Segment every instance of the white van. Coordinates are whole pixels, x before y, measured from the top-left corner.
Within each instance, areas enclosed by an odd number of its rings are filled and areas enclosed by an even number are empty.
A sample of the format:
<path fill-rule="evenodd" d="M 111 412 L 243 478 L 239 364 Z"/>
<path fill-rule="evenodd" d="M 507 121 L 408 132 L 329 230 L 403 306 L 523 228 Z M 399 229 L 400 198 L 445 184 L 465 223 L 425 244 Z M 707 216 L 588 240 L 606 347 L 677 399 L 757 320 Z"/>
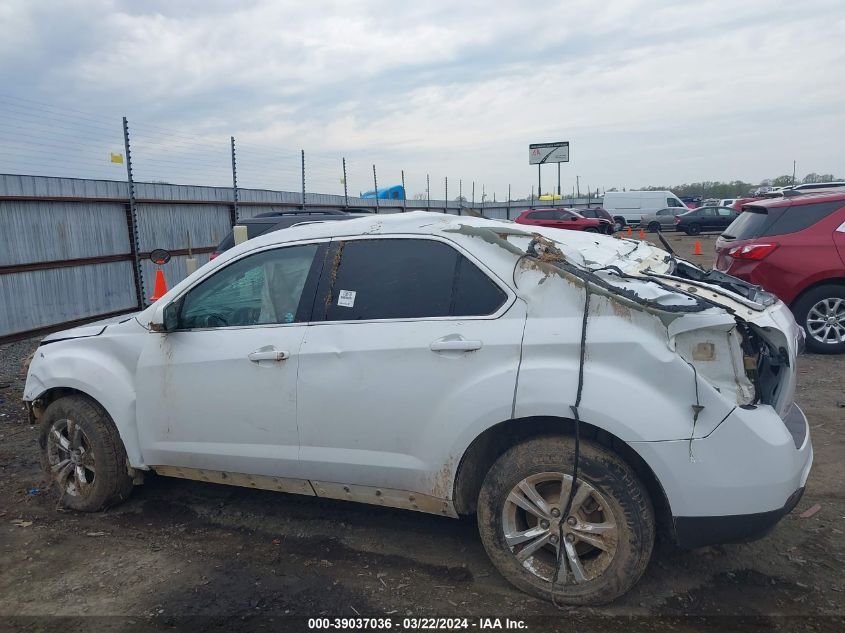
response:
<path fill-rule="evenodd" d="M 674 194 L 670 191 L 629 191 L 625 192 L 604 192 L 603 208 L 609 212 L 614 218 L 616 231 L 628 224 L 639 224 L 642 216 L 646 214 L 651 214 L 665 208 L 674 207 L 680 208 L 685 211 L 689 208 Z"/>

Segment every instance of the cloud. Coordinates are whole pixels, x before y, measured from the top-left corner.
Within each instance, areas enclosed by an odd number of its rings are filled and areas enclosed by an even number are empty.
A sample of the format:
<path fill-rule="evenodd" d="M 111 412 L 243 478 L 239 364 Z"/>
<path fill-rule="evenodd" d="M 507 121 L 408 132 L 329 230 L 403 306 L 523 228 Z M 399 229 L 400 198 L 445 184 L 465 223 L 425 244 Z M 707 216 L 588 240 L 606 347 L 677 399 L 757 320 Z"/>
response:
<path fill-rule="evenodd" d="M 696 3 L 624 0 L 600 4 L 584 1 L 524 3 L 514 2 L 245 2 L 57 2 L 49 5 L 15 0 L 2 4 L 0 18 L 10 36 L 0 43 L 0 73 L 13 95 L 46 103 L 69 135 L 83 131 L 92 113 L 102 117 L 102 126 L 119 126 L 119 115 L 126 114 L 137 134 L 139 171 L 157 179 L 203 179 L 226 184 L 229 135 L 242 142 L 243 181 L 268 186 L 297 186 L 298 149 L 305 147 L 314 187 L 338 190 L 340 155 L 348 156 L 355 189 L 368 188 L 374 161 L 389 180 L 405 169 L 410 190 L 424 190 L 426 172 L 439 184 L 447 177 L 485 184 L 488 190 L 525 194 L 536 181 L 536 169 L 527 166 L 527 143 L 560 139 L 572 141 L 572 162 L 562 167 L 567 190 L 576 173 L 593 186 L 616 187 L 720 179 L 754 180 L 788 171 L 794 159 L 804 171 L 845 173 L 842 156 L 831 140 L 845 134 L 845 95 L 834 76 L 845 60 L 845 53 L 830 34 L 845 28 L 845 9 L 834 1 L 742 3 L 719 1 Z M 42 125 L 29 125 L 26 114 L 14 109 L 11 120 L 48 146 L 56 141 Z M 15 158 L 0 152 L 0 170 L 8 170 Z M 543 181 L 551 184 L 555 168 L 548 167 Z"/>

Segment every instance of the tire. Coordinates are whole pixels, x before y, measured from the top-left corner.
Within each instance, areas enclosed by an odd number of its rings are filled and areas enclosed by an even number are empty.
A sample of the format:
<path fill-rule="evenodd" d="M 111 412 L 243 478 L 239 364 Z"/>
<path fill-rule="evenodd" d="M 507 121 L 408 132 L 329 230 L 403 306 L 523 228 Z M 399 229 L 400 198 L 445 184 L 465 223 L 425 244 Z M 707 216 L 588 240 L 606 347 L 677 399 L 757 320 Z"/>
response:
<path fill-rule="evenodd" d="M 96 512 L 127 499 L 131 493 L 133 486 L 132 478 L 129 474 L 125 449 L 116 428 L 107 413 L 91 399 L 81 395 L 71 395 L 54 400 L 46 409 L 41 419 L 40 444 L 42 451 L 42 464 L 59 498 L 60 505 L 70 509 L 87 512 Z"/>
<path fill-rule="evenodd" d="M 660 223 L 656 222 L 652 222 L 647 225 L 647 230 L 652 233 L 656 233 L 660 231 L 661 227 Z"/>
<path fill-rule="evenodd" d="M 580 448 L 578 490 L 571 515 L 577 515 L 577 526 L 589 515 L 590 523 L 616 524 L 605 536 L 582 534 L 606 547 L 604 551 L 579 538 L 571 544 L 584 573 L 577 583 L 568 556 L 564 553 L 559 581 L 555 585 L 554 598 L 556 602 L 577 605 L 593 605 L 607 603 L 627 592 L 641 577 L 650 559 L 655 537 L 654 511 L 646 490 L 631 468 L 616 455 L 590 441 L 582 440 Z M 545 519 L 538 518 L 510 500 L 518 485 L 524 484 L 552 501 L 546 508 L 548 517 L 563 511 L 568 494 L 559 499 L 564 486 L 568 492 L 574 457 L 574 437 L 547 436 L 532 439 L 511 448 L 497 460 L 485 477 L 478 499 L 478 525 L 481 539 L 490 559 L 502 575 L 516 587 L 539 598 L 551 599 L 556 555 L 552 539 L 558 539 L 558 518 L 549 518 L 547 534 L 520 544 L 518 533 L 531 529 L 543 531 Z M 523 563 L 516 557 L 544 538 L 548 540 Z M 511 546 L 506 539 L 506 533 L 511 535 Z"/>
<path fill-rule="evenodd" d="M 591 227 L 589 227 L 584 229 L 584 232 L 589 233 L 598 233 L 599 231 L 598 229 Z"/>
<path fill-rule="evenodd" d="M 698 223 L 694 223 L 683 227 L 683 229 L 687 235 L 693 236 L 701 234 L 701 227 Z"/>
<path fill-rule="evenodd" d="M 626 221 L 622 218 L 614 218 L 613 232 L 618 232 L 624 229 L 626 225 Z"/>
<path fill-rule="evenodd" d="M 799 298 L 792 307 L 797 322 L 804 328 L 806 335 L 806 349 L 811 352 L 825 354 L 838 354 L 845 353 L 845 284 L 826 284 L 811 289 Z M 833 318 L 825 324 L 824 317 Z"/>

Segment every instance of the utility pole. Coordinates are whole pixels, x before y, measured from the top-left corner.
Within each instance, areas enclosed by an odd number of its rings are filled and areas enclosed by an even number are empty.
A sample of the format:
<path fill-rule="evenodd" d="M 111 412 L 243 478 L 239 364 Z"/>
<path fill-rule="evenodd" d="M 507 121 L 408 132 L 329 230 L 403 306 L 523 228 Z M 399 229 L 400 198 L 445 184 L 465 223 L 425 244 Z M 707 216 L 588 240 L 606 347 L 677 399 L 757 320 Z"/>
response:
<path fill-rule="evenodd" d="M 537 189 L 538 193 L 538 198 L 542 195 L 541 191 L 541 164 L 538 163 L 538 185 Z"/>
<path fill-rule="evenodd" d="M 427 207 L 427 211 L 430 211 L 430 201 L 431 203 L 430 194 L 430 178 L 429 174 L 426 174 L 426 180 L 427 184 L 426 187 Z"/>
<path fill-rule="evenodd" d="M 448 213 L 448 177 L 444 177 L 444 187 L 445 191 L 444 196 L 445 203 L 444 204 L 444 213 Z"/>
<path fill-rule="evenodd" d="M 473 180 L 472 185 L 472 208 L 476 207 L 475 206 L 475 183 Z"/>
<path fill-rule="evenodd" d="M 795 185 L 796 177 L 796 162 L 794 159 L 793 164 L 793 168 L 792 183 L 793 187 Z"/>
<path fill-rule="evenodd" d="M 463 201 L 462 190 L 462 179 L 459 179 L 459 190 L 458 203 L 459 201 L 458 215 L 462 215 L 462 205 Z"/>
<path fill-rule="evenodd" d="M 580 198 L 580 176 L 577 176 L 576 174 L 576 183 L 577 193 L 577 197 Z"/>

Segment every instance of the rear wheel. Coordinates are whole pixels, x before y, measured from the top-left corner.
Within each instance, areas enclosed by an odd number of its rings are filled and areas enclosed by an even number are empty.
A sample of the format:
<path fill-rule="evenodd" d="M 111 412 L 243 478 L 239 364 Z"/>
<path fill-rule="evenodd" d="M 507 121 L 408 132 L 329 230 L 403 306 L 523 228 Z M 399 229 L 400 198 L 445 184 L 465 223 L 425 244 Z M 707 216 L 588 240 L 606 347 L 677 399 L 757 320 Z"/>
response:
<path fill-rule="evenodd" d="M 126 452 L 113 422 L 102 408 L 82 394 L 58 398 L 47 407 L 42 417 L 40 442 L 44 468 L 55 486 L 62 506 L 75 510 L 92 512 L 98 511 L 128 498 L 132 490 L 133 484 L 128 472 Z"/>
<path fill-rule="evenodd" d="M 623 230 L 626 225 L 626 221 L 622 218 L 616 217 L 618 218 L 614 218 L 613 230 L 616 232 Z"/>
<path fill-rule="evenodd" d="M 684 230 L 687 234 L 692 236 L 700 234 L 701 230 L 701 226 L 695 222 L 684 227 Z"/>
<path fill-rule="evenodd" d="M 661 227 L 660 223 L 656 222 L 652 222 L 648 224 L 648 231 L 654 233 L 659 232 Z"/>
<path fill-rule="evenodd" d="M 828 284 L 814 288 L 806 293 L 794 304 L 793 309 L 797 322 L 806 330 L 806 350 L 817 353 L 832 354 L 845 353 L 845 285 L 839 284 Z"/>
<path fill-rule="evenodd" d="M 616 455 L 589 441 L 581 441 L 577 486 L 569 516 L 562 516 L 572 484 L 571 472 L 574 455 L 574 440 L 569 437 L 553 436 L 532 439 L 513 447 L 498 459 L 486 476 L 478 499 L 478 525 L 483 544 L 492 562 L 507 580 L 519 588 L 538 597 L 550 600 L 559 552 L 561 557 L 560 573 L 554 587 L 554 600 L 571 604 L 599 604 L 608 602 L 628 591 L 642 575 L 650 557 L 654 540 L 654 516 L 651 503 L 643 486 L 629 466 Z"/>

